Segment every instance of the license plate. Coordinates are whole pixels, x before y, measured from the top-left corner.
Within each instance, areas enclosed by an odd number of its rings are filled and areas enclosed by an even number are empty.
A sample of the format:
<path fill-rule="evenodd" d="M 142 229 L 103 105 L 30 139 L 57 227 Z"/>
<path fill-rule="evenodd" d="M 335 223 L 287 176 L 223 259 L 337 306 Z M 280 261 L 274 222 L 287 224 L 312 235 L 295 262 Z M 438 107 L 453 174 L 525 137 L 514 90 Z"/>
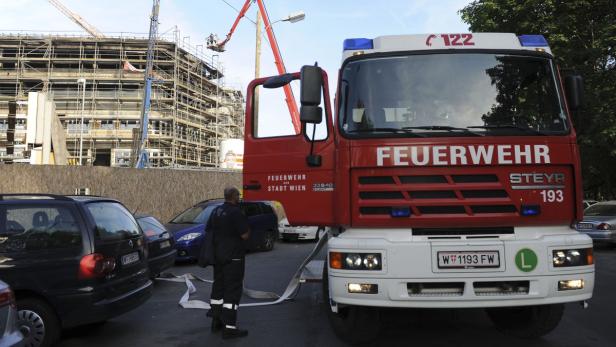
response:
<path fill-rule="evenodd" d="M 461 269 L 476 268 L 496 268 L 500 267 L 499 251 L 444 251 L 442 252 L 437 252 L 438 264 L 438 268 L 457 268 Z"/>
<path fill-rule="evenodd" d="M 292 234 L 297 233 L 297 230 L 294 228 L 285 228 L 283 231 L 283 233 Z"/>
<path fill-rule="evenodd" d="M 139 261 L 139 254 L 138 252 L 135 252 L 122 256 L 121 261 L 122 265 L 126 265 L 134 263 L 138 261 Z"/>
<path fill-rule="evenodd" d="M 593 224 L 589 223 L 578 223 L 577 228 L 580 229 L 586 230 L 591 229 L 593 229 Z"/>
<path fill-rule="evenodd" d="M 160 243 L 160 247 L 161 249 L 170 247 L 170 241 L 164 241 Z"/>

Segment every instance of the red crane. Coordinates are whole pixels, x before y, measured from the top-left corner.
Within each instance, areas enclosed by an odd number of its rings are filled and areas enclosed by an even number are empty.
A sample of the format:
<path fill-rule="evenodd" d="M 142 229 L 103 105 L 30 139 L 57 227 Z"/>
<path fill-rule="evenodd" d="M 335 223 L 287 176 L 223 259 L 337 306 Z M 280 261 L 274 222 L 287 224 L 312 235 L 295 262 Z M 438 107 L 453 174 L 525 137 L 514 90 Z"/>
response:
<path fill-rule="evenodd" d="M 280 75 L 285 74 L 286 70 L 271 23 L 264 4 L 264 0 L 246 0 L 229 32 L 224 40 L 218 41 L 215 35 L 210 35 L 208 39 L 208 48 L 218 52 L 224 52 L 226 43 L 230 40 L 242 17 L 243 18 L 254 1 L 258 4 L 258 9 L 264 22 L 266 32 L 274 57 L 277 70 Z M 301 124 L 299 120 L 299 113 L 291 87 L 288 84 L 283 87 L 285 95 L 285 99 L 291 116 L 292 123 L 296 133 L 301 132 Z M 303 13 L 299 15 L 303 20 Z M 289 18 L 290 22 L 295 20 Z"/>

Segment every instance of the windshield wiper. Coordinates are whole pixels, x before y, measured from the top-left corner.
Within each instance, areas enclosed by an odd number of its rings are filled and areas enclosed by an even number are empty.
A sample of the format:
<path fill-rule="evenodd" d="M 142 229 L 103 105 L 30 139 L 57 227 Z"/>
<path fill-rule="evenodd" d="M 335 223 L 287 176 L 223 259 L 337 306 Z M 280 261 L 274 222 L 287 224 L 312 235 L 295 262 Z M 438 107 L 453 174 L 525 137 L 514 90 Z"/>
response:
<path fill-rule="evenodd" d="M 488 129 L 486 130 L 493 129 L 509 129 L 522 131 L 528 134 L 539 135 L 548 135 L 542 132 L 531 128 L 518 126 L 514 125 L 485 125 L 483 126 L 470 126 L 466 128 L 471 128 Z"/>
<path fill-rule="evenodd" d="M 422 126 L 404 127 L 401 129 L 410 130 L 416 129 L 423 130 L 440 130 L 454 132 L 459 131 L 477 136 L 485 136 L 482 134 L 480 134 L 472 131 L 466 128 L 462 128 L 447 126 L 438 126 L 434 125 L 432 126 Z"/>
<path fill-rule="evenodd" d="M 424 137 L 426 136 L 421 134 L 415 133 L 411 130 L 413 129 L 399 128 L 393 128 L 381 127 L 379 128 L 354 129 L 346 132 L 350 133 L 369 132 L 383 132 L 400 133 L 409 134 L 418 137 Z"/>

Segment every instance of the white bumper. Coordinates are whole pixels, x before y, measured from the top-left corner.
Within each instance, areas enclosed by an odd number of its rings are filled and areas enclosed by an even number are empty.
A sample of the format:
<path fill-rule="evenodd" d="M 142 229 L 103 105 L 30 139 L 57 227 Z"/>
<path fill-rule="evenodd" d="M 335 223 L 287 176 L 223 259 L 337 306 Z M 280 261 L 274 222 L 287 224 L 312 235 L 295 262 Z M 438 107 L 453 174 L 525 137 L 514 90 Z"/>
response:
<path fill-rule="evenodd" d="M 564 227 L 516 228 L 513 235 L 502 235 L 498 238 L 472 239 L 463 237 L 457 240 L 445 239 L 438 240 L 413 236 L 409 230 L 391 230 L 359 229 L 349 230 L 339 236 L 330 239 L 328 245 L 329 251 L 346 252 L 382 252 L 383 271 L 329 270 L 330 297 L 336 304 L 387 307 L 457 308 L 520 306 L 584 301 L 591 298 L 594 285 L 594 265 L 569 268 L 555 268 L 552 264 L 552 249 L 592 248 L 592 241 L 586 236 Z M 501 267 L 488 269 L 438 269 L 436 255 L 437 251 L 478 251 L 483 250 L 499 250 Z M 522 293 L 486 293 L 476 288 L 477 283 L 505 282 L 528 283 L 528 290 Z M 416 283 L 454 283 L 464 288 L 457 293 L 416 294 L 408 286 Z M 532 271 L 525 272 L 516 267 L 515 258 L 518 250 L 531 249 L 537 256 L 537 265 Z M 348 293 L 348 283 L 366 283 L 378 285 L 378 294 Z M 584 280 L 584 289 L 558 291 L 558 282 L 565 280 Z"/>

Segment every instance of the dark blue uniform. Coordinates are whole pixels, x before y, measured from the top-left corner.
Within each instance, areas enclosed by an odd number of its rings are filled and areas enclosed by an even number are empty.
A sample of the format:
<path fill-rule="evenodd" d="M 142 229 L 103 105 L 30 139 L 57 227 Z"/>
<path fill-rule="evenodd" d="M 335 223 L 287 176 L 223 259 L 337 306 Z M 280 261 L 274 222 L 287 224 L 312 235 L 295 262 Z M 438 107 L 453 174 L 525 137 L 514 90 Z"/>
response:
<path fill-rule="evenodd" d="M 208 222 L 206 230 L 213 233 L 213 239 L 215 260 L 214 267 L 214 281 L 211 294 L 212 319 L 219 319 L 227 328 L 235 328 L 237 316 L 237 311 L 243 290 L 245 246 L 241 236 L 249 231 L 247 219 L 238 206 L 226 202 L 214 210 Z"/>

